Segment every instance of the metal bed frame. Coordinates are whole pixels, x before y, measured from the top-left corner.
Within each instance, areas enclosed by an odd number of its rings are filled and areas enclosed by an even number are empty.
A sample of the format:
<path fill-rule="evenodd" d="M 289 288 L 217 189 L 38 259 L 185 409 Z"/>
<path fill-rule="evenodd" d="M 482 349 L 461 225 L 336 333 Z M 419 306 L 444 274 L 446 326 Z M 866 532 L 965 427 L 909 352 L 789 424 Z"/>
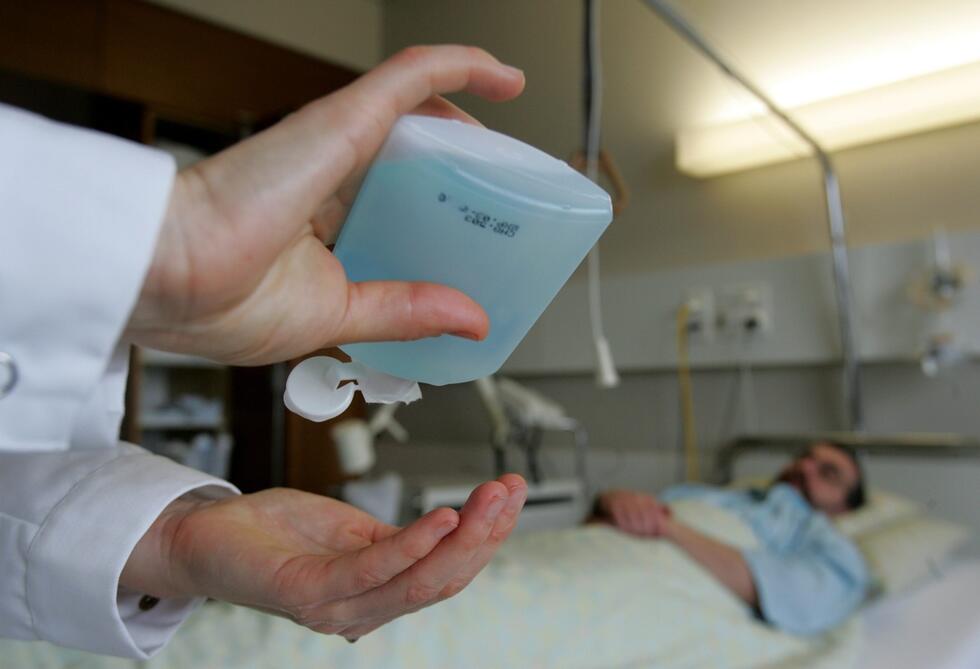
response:
<path fill-rule="evenodd" d="M 943 458 L 980 458 L 980 440 L 951 434 L 909 434 L 873 435 L 851 432 L 817 432 L 807 433 L 745 435 L 735 439 L 718 451 L 714 478 L 718 484 L 726 484 L 732 481 L 735 462 L 738 457 L 750 453 L 796 453 L 814 442 L 827 441 L 852 447 L 862 456 L 919 456 Z"/>

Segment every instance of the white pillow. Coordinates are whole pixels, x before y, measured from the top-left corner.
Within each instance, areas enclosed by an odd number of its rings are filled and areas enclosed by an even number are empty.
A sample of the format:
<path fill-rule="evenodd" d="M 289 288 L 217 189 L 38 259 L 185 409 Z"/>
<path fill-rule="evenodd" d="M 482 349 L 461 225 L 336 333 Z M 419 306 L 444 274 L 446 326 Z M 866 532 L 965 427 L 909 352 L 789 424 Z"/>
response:
<path fill-rule="evenodd" d="M 842 533 L 854 540 L 864 534 L 885 528 L 899 521 L 906 520 L 922 514 L 923 510 L 921 505 L 907 498 L 877 489 L 871 489 L 865 504 L 858 510 L 843 514 L 835 518 L 835 524 Z"/>
<path fill-rule="evenodd" d="M 890 594 L 904 590 L 941 573 L 955 552 L 969 542 L 973 535 L 970 528 L 927 515 L 922 505 L 910 499 L 878 489 L 871 489 L 866 503 L 861 509 L 838 516 L 834 521 L 839 530 L 854 541 L 865 557 L 874 581 L 874 591 Z"/>
<path fill-rule="evenodd" d="M 892 523 L 882 528 L 867 532 L 856 538 L 856 543 L 865 557 L 878 589 L 890 594 L 906 589 L 934 576 L 940 575 L 944 567 L 948 565 L 953 554 L 968 543 L 973 535 L 972 531 L 964 526 L 924 515 L 919 515 Z"/>

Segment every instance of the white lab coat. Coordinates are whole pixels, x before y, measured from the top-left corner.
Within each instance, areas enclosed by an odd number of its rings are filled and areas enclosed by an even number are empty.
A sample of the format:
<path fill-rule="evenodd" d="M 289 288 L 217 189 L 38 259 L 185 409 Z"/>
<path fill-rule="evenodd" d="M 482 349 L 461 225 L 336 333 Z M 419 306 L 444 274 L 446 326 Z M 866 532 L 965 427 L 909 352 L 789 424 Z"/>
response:
<path fill-rule="evenodd" d="M 0 406 L 0 637 L 39 639 L 99 653 L 145 659 L 164 645 L 198 600 L 164 600 L 146 612 L 137 607 L 143 593 L 127 592 L 118 585 L 119 575 L 133 547 L 168 503 L 192 489 L 215 497 L 235 493 L 231 485 L 117 441 L 127 369 L 126 345 L 119 342 L 150 261 L 174 177 L 174 162 L 163 153 L 133 143 L 60 124 L 0 104 L 0 349 L 17 368 L 18 380 Z"/>

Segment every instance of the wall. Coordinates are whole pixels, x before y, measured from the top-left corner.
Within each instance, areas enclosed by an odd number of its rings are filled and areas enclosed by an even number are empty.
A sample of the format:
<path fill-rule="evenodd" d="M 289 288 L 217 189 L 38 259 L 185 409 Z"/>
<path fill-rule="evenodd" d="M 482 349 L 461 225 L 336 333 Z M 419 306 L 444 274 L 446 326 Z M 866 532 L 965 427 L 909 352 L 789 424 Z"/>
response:
<path fill-rule="evenodd" d="M 738 313 L 729 304 L 747 286 L 767 297 L 762 299 L 767 325 L 760 333 L 745 334 L 738 329 L 709 323 L 711 332 L 691 334 L 690 361 L 694 367 L 733 365 L 740 360 L 767 365 L 832 364 L 841 357 L 830 259 L 823 253 L 781 258 L 696 265 L 634 274 L 609 274 L 602 282 L 606 331 L 620 370 L 639 371 L 677 366 L 676 317 L 678 306 L 694 290 L 714 296 L 715 318 L 732 324 Z M 931 239 L 911 242 L 870 245 L 851 250 L 851 287 L 858 354 L 864 362 L 917 361 L 930 337 L 944 331 L 955 333 L 955 346 L 969 354 L 980 355 L 980 292 L 974 280 L 948 309 L 938 311 L 917 306 L 909 296 L 913 286 L 925 286 L 932 252 Z M 571 281 L 564 287 L 503 367 L 504 373 L 515 374 L 587 371 L 593 367 L 593 346 L 586 315 L 587 294 L 585 281 Z M 948 237 L 954 263 L 976 266 L 980 256 L 980 231 L 959 232 Z"/>
<path fill-rule="evenodd" d="M 675 129 L 716 116 L 743 97 L 727 80 L 668 29 L 640 0 L 608 0 L 600 3 L 605 81 L 603 144 L 615 156 L 633 190 L 634 202 L 603 238 L 604 267 L 608 273 L 636 273 L 678 265 L 802 254 L 826 249 L 827 238 L 818 170 L 812 161 L 802 160 L 708 180 L 688 178 L 674 171 L 672 142 Z M 466 97 L 462 104 L 491 127 L 533 143 L 558 156 L 567 156 L 581 144 L 581 3 L 564 0 L 500 0 L 494 3 L 396 0 L 385 6 L 385 50 L 389 53 L 413 43 L 464 42 L 486 47 L 506 62 L 525 68 L 528 91 L 515 102 L 497 105 Z M 980 140 L 980 123 L 840 152 L 838 159 L 851 242 L 858 245 L 912 239 L 941 223 L 951 230 L 980 226 L 973 184 L 980 173 L 980 155 L 972 149 Z M 829 38 L 850 24 L 854 3 L 840 1 L 787 3 L 774 0 L 734 3 L 723 0 L 679 0 L 675 3 L 694 18 L 765 85 L 783 80 L 794 63 L 812 68 L 815 50 L 796 46 Z M 894 3 L 872 2 L 878 13 L 849 28 L 869 34 L 873 24 L 886 33 L 902 15 L 927 10 L 922 3 L 909 3 L 902 13 L 890 10 Z M 970 11 L 968 2 L 943 3 L 943 12 Z M 776 64 L 773 74 L 762 68 L 767 62 Z M 805 24 L 807 40 L 798 39 Z"/>
<path fill-rule="evenodd" d="M 751 367 L 741 386 L 737 369 L 707 369 L 694 372 L 693 381 L 699 440 L 709 451 L 739 432 L 768 432 L 822 431 L 838 428 L 842 424 L 837 369 L 831 366 L 818 365 L 801 367 Z M 676 374 L 670 371 L 626 373 L 618 389 L 595 391 L 591 376 L 579 374 L 520 377 L 521 381 L 563 405 L 569 414 L 581 420 L 589 430 L 593 446 L 617 450 L 675 449 L 680 442 L 680 421 Z M 893 363 L 865 365 L 863 381 L 867 425 L 869 432 L 954 432 L 980 438 L 976 390 L 980 385 L 980 362 L 966 362 L 933 379 L 925 379 L 913 365 Z M 471 443 L 485 441 L 491 427 L 473 386 L 423 388 L 423 400 L 399 411 L 398 418 L 417 441 L 425 443 Z M 558 447 L 563 440 L 556 436 L 549 442 Z"/>
<path fill-rule="evenodd" d="M 382 36 L 383 0 L 290 0 L 286 2 L 269 2 L 265 0 L 150 0 L 153 2 L 332 62 L 363 70 L 369 69 L 382 58 Z"/>
<path fill-rule="evenodd" d="M 738 90 L 666 28 L 639 0 L 604 0 L 601 21 L 605 81 L 603 138 L 633 189 L 633 204 L 611 227 L 601 243 L 607 327 L 628 370 L 619 389 L 598 392 L 584 368 L 590 361 L 581 275 L 576 276 L 509 365 L 513 374 L 562 403 L 588 426 L 604 478 L 612 483 L 666 482 L 676 473 L 671 454 L 680 437 L 675 373 L 665 368 L 673 357 L 671 304 L 679 303 L 684 285 L 709 278 L 716 283 L 753 267 L 773 273 L 774 281 L 805 280 L 785 287 L 797 302 L 793 310 L 777 312 L 788 354 L 753 370 L 756 421 L 749 425 L 736 393 L 738 374 L 731 354 L 706 358 L 694 381 L 701 446 L 709 452 L 733 434 L 745 430 L 784 431 L 839 429 L 842 425 L 838 371 L 832 364 L 836 343 L 824 254 L 828 244 L 818 169 L 810 160 L 800 160 L 707 180 L 688 179 L 673 168 L 673 132 L 682 126 L 721 117 L 746 101 Z M 565 157 L 581 145 L 581 3 L 562 0 L 475 2 L 390 0 L 385 9 L 385 52 L 420 43 L 461 42 L 486 47 L 504 61 L 524 68 L 529 86 L 520 100 L 498 105 L 462 95 L 455 100 L 490 126 Z M 900 294 L 900 276 L 887 265 L 893 257 L 905 257 L 902 272 L 925 257 L 918 242 L 939 224 L 977 240 L 980 124 L 970 124 L 848 150 L 837 154 L 850 238 L 855 253 L 855 274 L 867 278 L 866 311 L 859 318 L 880 318 L 881 299 Z M 859 4 L 836 0 L 787 3 L 779 1 L 676 0 L 678 5 L 764 86 L 783 91 L 801 69 L 810 72 L 842 58 L 843 48 L 858 48 L 863 59 L 896 54 L 883 48 L 883 36 L 902 34 L 904 55 L 921 53 L 921 25 L 933 25 L 936 10 L 975 19 L 976 3 L 952 1 L 935 8 L 925 3 L 871 1 Z M 930 382 L 908 360 L 914 338 L 894 319 L 875 327 L 885 339 L 861 343 L 866 352 L 891 347 L 891 352 L 865 368 L 864 397 L 870 431 L 944 431 L 980 435 L 975 406 L 980 384 L 980 366 L 970 362 Z M 398 414 L 417 442 L 439 444 L 432 453 L 403 450 L 394 460 L 418 473 L 459 467 L 475 476 L 489 472 L 489 454 L 475 456 L 471 444 L 485 440 L 488 425 L 473 388 L 426 388 L 424 400 Z M 642 453 L 659 453 L 666 459 L 630 466 Z M 550 347 L 566 351 L 549 362 Z M 829 56 L 813 45 L 832 44 Z"/>
<path fill-rule="evenodd" d="M 694 359 L 706 365 L 693 374 L 700 443 L 707 454 L 737 432 L 823 430 L 841 427 L 838 371 L 832 364 L 835 334 L 826 293 L 827 271 L 820 255 L 828 243 L 816 166 L 801 160 L 710 180 L 696 180 L 678 174 L 673 166 L 673 132 L 681 126 L 722 117 L 745 102 L 742 95 L 667 29 L 639 0 L 606 0 L 601 3 L 605 86 L 604 143 L 619 163 L 633 190 L 633 205 L 614 224 L 602 242 L 608 326 L 626 371 L 620 388 L 599 393 L 585 371 L 587 338 L 555 338 L 547 332 L 581 333 L 585 318 L 578 276 L 510 365 L 521 380 L 560 402 L 589 429 L 593 447 L 592 474 L 599 485 L 622 485 L 656 489 L 676 478 L 679 419 L 676 377 L 670 369 L 671 294 L 689 282 L 769 272 L 797 303 L 795 312 L 780 308 L 775 318 L 794 319 L 797 328 L 776 330 L 786 355 L 740 376 L 729 351 Z M 481 45 L 526 71 L 529 88 L 519 100 L 498 106 L 465 96 L 457 100 L 489 125 L 564 157 L 579 147 L 581 129 L 581 3 L 564 0 L 497 0 L 491 3 L 448 0 L 301 0 L 277 4 L 248 0 L 153 0 L 159 3 L 326 59 L 364 69 L 405 45 L 454 41 Z M 975 123 L 845 151 L 837 156 L 853 246 L 901 243 L 926 236 L 935 225 L 969 233 L 980 225 L 973 186 L 980 174 L 980 126 Z M 915 52 L 908 25 L 929 24 L 930 3 L 908 3 L 897 13 L 891 0 L 869 0 L 858 7 L 844 0 L 734 3 L 723 0 L 678 0 L 678 5 L 765 87 L 781 94 L 800 69 L 820 69 L 824 57 L 813 44 L 834 43 L 834 53 L 857 43 L 871 55 L 896 57 L 868 36 L 876 30 L 903 33 L 908 52 Z M 413 438 L 412 446 L 382 445 L 379 467 L 394 467 L 417 479 L 441 473 L 478 479 L 491 473 L 489 449 L 482 446 L 489 427 L 473 388 L 425 388 L 425 400 L 398 412 Z M 980 364 L 968 363 L 933 381 L 925 381 L 913 365 L 888 358 L 866 366 L 864 394 L 869 430 L 951 431 L 980 436 L 974 401 L 980 389 Z M 555 436 L 543 453 L 551 475 L 570 473 L 570 450 Z M 856 274 L 875 274 L 888 253 L 871 250 L 867 267 L 856 266 Z M 951 0 L 941 6 L 944 12 L 962 11 L 972 3 Z M 540 352 L 558 340 L 565 353 L 550 358 Z M 796 337 L 800 327 L 819 328 L 818 336 Z M 636 294 L 645 312 L 637 322 Z M 899 256 L 915 245 L 897 245 Z M 797 39 L 805 25 L 807 40 Z"/>

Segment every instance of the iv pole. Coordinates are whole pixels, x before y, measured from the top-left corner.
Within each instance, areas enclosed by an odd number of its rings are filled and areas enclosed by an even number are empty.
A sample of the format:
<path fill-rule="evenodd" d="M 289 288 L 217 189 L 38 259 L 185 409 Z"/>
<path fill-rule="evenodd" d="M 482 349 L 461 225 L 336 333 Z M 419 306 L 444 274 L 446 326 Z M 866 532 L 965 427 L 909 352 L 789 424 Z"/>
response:
<path fill-rule="evenodd" d="M 762 103 L 812 149 L 822 170 L 832 254 L 832 263 L 843 363 L 843 390 L 849 430 L 860 431 L 863 425 L 860 379 L 855 340 L 844 217 L 837 174 L 832 160 L 816 139 L 803 129 L 752 82 L 736 70 L 697 32 L 695 28 L 664 0 L 644 0 L 649 7 L 671 28 Z"/>

